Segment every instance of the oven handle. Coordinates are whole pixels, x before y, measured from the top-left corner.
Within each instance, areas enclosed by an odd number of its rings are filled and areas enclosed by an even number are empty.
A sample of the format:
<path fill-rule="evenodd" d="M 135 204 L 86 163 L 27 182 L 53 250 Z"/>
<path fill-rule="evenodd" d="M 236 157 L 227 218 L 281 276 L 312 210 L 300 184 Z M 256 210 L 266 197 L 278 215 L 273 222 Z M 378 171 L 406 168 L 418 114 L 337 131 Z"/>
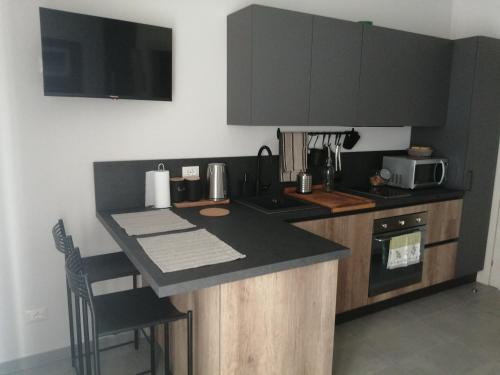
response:
<path fill-rule="evenodd" d="M 423 241 L 426 230 L 424 226 L 419 228 L 408 228 L 408 230 L 397 232 L 392 232 L 386 236 L 382 237 L 373 237 L 373 240 L 379 242 L 384 242 L 389 241 L 394 237 L 396 237 L 402 235 L 408 234 L 419 231 L 422 235 L 422 243 Z"/>

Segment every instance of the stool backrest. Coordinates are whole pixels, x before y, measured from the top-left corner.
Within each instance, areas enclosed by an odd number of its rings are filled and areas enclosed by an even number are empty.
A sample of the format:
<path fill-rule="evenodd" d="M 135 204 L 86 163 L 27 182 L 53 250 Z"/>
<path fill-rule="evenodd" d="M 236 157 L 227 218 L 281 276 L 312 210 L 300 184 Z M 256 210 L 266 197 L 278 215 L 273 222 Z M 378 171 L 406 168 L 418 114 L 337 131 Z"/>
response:
<path fill-rule="evenodd" d="M 71 247 L 67 253 L 66 262 L 66 274 L 68 282 L 68 286 L 74 295 L 82 299 L 90 305 L 91 309 L 93 308 L 93 297 L 89 282 L 88 281 L 87 274 L 84 273 L 83 264 L 81 257 L 80 252 L 78 248 Z"/>
<path fill-rule="evenodd" d="M 66 233 L 63 221 L 62 219 L 59 219 L 57 223 L 54 225 L 52 229 L 52 233 L 55 244 L 56 249 L 60 252 L 64 254 L 66 254 L 67 250 L 66 243 Z"/>

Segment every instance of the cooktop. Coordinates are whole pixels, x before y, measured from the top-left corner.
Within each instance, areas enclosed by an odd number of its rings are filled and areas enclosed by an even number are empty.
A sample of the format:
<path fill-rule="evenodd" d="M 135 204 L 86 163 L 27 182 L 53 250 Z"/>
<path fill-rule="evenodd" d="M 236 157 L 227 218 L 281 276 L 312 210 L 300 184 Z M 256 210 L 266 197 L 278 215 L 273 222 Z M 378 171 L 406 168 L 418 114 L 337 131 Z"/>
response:
<path fill-rule="evenodd" d="M 344 190 L 344 191 L 385 199 L 398 198 L 408 197 L 412 195 L 409 190 L 392 187 L 386 186 L 362 186 L 360 187 L 343 187 L 338 190 Z"/>

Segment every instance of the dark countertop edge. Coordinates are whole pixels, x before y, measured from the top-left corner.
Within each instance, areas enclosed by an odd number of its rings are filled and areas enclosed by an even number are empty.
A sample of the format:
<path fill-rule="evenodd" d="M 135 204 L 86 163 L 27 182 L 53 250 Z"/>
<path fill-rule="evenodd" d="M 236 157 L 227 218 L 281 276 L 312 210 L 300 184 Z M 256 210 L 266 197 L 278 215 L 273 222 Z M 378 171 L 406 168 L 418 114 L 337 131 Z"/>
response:
<path fill-rule="evenodd" d="M 267 274 L 274 273 L 328 261 L 338 260 L 351 255 L 351 250 L 339 244 L 342 248 L 328 253 L 317 255 L 298 258 L 257 267 L 253 267 L 228 273 L 215 275 L 168 285 L 169 286 L 159 286 L 149 274 L 149 273 L 135 257 L 130 253 L 124 250 L 126 246 L 108 224 L 103 217 L 104 213 L 97 211 L 96 215 L 98 219 L 117 243 L 138 270 L 143 278 L 154 291 L 161 298 L 183 293 L 187 293 L 196 290 L 203 289 L 230 282 L 237 281 Z"/>
<path fill-rule="evenodd" d="M 329 261 L 335 261 L 351 255 L 351 250 L 347 248 L 331 253 L 295 259 L 289 261 L 271 264 L 267 265 L 233 272 L 224 274 L 220 274 L 213 276 L 161 287 L 156 286 L 152 287 L 159 297 L 161 298 L 207 288 L 231 282 L 235 282 L 256 277 L 311 265 Z"/>
<path fill-rule="evenodd" d="M 159 290 L 159 286 L 149 274 L 139 261 L 131 254 L 122 249 L 126 248 L 126 244 L 123 243 L 120 238 L 112 229 L 104 218 L 101 212 L 97 211 L 96 215 L 98 219 L 105 228 L 106 230 L 118 244 L 121 249 L 125 252 L 127 256 L 140 273 L 142 278 L 146 281 L 149 286 L 156 292 Z"/>

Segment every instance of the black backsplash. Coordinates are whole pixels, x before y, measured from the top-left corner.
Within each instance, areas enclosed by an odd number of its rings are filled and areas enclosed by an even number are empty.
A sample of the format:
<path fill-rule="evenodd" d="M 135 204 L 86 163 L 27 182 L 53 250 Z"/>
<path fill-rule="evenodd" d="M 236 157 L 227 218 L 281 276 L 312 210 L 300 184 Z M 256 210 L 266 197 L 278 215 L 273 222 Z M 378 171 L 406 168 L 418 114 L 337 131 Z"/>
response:
<path fill-rule="evenodd" d="M 171 176 L 182 176 L 182 166 L 199 165 L 200 173 L 204 192 L 206 192 L 205 179 L 207 164 L 214 162 L 221 162 L 227 165 L 229 197 L 239 197 L 241 190 L 241 184 L 245 172 L 247 173 L 251 184 L 255 184 L 257 161 L 256 156 L 246 156 L 242 157 L 226 157 L 156 160 L 94 162 L 94 175 L 96 210 L 123 209 L 144 207 L 145 185 L 145 171 L 156 170 L 159 163 L 164 163 Z M 342 155 L 342 177 L 340 184 L 347 186 L 357 186 L 366 185 L 372 172 L 381 168 L 383 155 L 393 155 L 404 154 L 406 151 L 376 151 L 374 152 L 347 152 Z M 269 157 L 264 155 L 261 165 L 261 183 L 272 183 L 272 193 L 277 194 L 285 185 L 294 185 L 294 183 L 280 184 L 278 178 L 278 156 Z M 310 171 L 313 175 L 313 184 L 321 184 L 321 167 L 311 167 Z"/>

